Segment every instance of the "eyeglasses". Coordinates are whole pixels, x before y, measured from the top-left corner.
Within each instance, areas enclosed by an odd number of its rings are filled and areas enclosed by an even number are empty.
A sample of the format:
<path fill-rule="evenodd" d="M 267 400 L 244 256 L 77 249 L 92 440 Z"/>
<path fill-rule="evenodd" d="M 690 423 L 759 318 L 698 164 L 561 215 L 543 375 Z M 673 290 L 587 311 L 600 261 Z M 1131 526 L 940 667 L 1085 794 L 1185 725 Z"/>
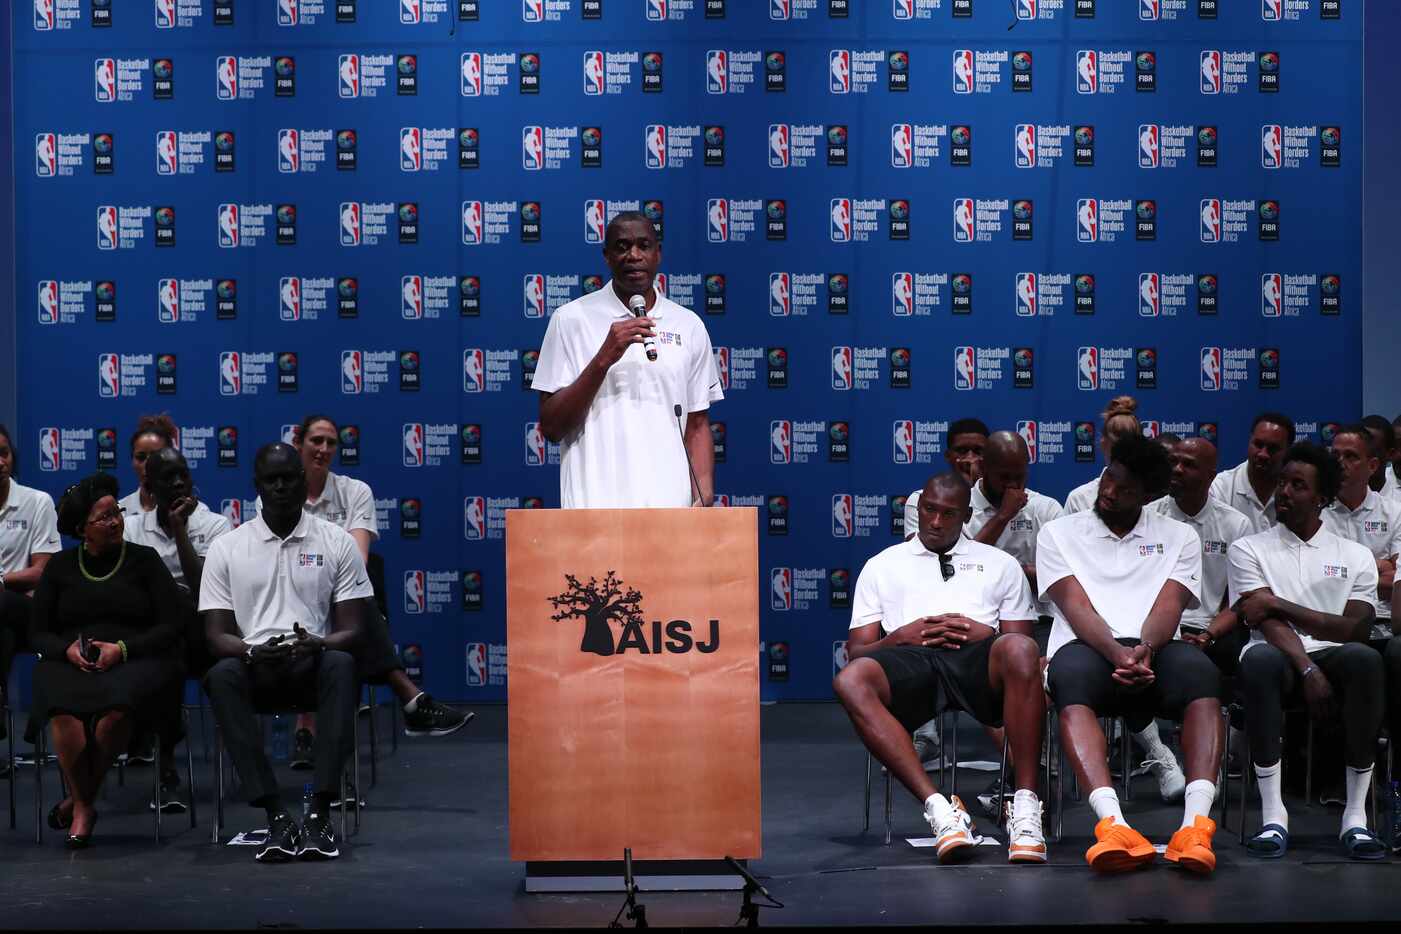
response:
<path fill-rule="evenodd" d="M 944 581 L 949 581 L 955 574 L 955 568 L 951 560 L 947 555 L 939 554 L 938 556 L 941 574 Z"/>

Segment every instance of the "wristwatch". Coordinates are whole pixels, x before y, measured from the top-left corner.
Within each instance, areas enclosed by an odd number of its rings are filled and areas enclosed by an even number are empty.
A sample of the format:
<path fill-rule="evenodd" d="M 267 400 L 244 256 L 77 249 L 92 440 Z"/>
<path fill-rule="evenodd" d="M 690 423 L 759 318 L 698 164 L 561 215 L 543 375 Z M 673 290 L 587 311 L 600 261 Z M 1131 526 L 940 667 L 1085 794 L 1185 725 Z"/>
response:
<path fill-rule="evenodd" d="M 243 655 L 243 659 L 246 664 L 251 664 L 253 659 L 254 645 L 248 645 L 244 654 Z"/>

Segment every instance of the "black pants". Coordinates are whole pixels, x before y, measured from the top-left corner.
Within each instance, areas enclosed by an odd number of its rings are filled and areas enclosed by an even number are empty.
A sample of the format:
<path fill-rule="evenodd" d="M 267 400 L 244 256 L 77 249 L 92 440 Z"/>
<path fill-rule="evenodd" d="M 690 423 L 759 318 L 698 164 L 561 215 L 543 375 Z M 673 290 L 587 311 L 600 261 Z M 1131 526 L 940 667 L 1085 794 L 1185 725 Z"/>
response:
<path fill-rule="evenodd" d="M 1059 648 L 1049 665 L 1047 676 L 1050 695 L 1058 709 L 1080 704 L 1090 707 L 1098 717 L 1123 715 L 1132 730 L 1141 731 L 1156 715 L 1179 721 L 1189 705 L 1200 698 L 1220 698 L 1220 674 L 1199 648 L 1180 641 L 1171 641 L 1155 653 L 1151 666 L 1157 678 L 1147 688 L 1129 689 L 1113 681 L 1113 665 L 1095 649 L 1080 640 L 1073 640 Z M 1134 639 L 1116 639 L 1120 644 L 1131 647 L 1139 642 Z"/>
<path fill-rule="evenodd" d="M 1386 722 L 1393 744 L 1401 737 L 1401 635 L 1395 635 L 1381 643 L 1374 642 L 1373 646 L 1379 650 L 1383 660 L 1386 695 Z"/>
<path fill-rule="evenodd" d="M 392 672 L 404 668 L 399 655 L 395 649 L 386 619 L 372 603 L 364 615 L 364 628 L 356 653 L 360 675 L 364 681 L 379 683 L 384 681 Z"/>
<path fill-rule="evenodd" d="M 264 749 L 263 736 L 256 717 L 258 711 L 315 710 L 319 734 L 313 753 L 314 769 L 313 791 L 318 794 L 338 794 L 342 770 L 353 749 L 353 732 L 360 684 L 354 658 L 346 652 L 328 650 L 289 664 L 248 664 L 240 659 L 223 659 L 212 666 L 204 679 L 215 717 L 250 803 L 278 793 L 278 784 Z"/>
<path fill-rule="evenodd" d="M 1347 643 L 1311 652 L 1308 657 L 1328 679 L 1342 713 L 1347 764 L 1355 768 L 1368 768 L 1374 763 L 1376 742 L 1384 711 L 1384 668 L 1381 655 L 1362 643 Z M 1280 761 L 1283 712 L 1286 701 L 1301 701 L 1303 696 L 1299 677 L 1287 656 L 1273 645 L 1262 644 L 1251 647 L 1240 660 L 1240 674 L 1245 711 L 1246 727 L 1253 762 L 1259 766 L 1269 766 Z"/>
<path fill-rule="evenodd" d="M 32 600 L 27 596 L 6 590 L 0 592 L 0 695 L 5 692 L 13 660 L 18 650 L 28 647 L 32 605 Z"/>

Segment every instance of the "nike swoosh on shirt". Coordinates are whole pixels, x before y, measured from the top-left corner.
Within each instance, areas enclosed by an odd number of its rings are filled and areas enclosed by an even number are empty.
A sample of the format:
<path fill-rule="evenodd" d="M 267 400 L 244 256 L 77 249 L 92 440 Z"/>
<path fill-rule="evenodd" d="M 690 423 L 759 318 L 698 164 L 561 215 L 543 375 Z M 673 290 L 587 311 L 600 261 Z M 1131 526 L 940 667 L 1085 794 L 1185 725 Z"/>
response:
<path fill-rule="evenodd" d="M 367 582 L 365 579 L 361 579 L 363 580 L 356 581 L 353 586 L 359 586 Z"/>

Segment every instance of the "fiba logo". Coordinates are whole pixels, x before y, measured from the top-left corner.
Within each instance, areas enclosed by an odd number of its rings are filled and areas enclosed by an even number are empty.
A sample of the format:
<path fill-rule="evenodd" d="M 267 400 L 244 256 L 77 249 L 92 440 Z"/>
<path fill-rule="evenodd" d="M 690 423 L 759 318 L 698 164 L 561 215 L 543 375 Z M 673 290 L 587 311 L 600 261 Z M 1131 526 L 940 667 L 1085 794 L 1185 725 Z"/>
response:
<path fill-rule="evenodd" d="M 56 133 L 40 133 L 36 135 L 35 150 L 35 169 L 37 177 L 50 178 L 57 176 Z"/>
<path fill-rule="evenodd" d="M 462 241 L 464 245 L 480 245 L 484 242 L 483 219 L 483 205 L 481 201 L 463 201 L 461 210 L 462 222 Z"/>
<path fill-rule="evenodd" d="M 955 348 L 954 359 L 954 389 L 962 391 L 975 389 L 977 385 L 975 348 L 971 346 L 960 346 Z"/>
<path fill-rule="evenodd" d="M 363 353 L 358 350 L 342 350 L 341 355 L 340 382 L 342 394 L 361 394 L 363 390 Z"/>
<path fill-rule="evenodd" d="M 1264 273 L 1261 277 L 1261 316 L 1278 318 L 1282 316 L 1282 276 L 1278 273 Z"/>
<path fill-rule="evenodd" d="M 786 272 L 771 272 L 769 276 L 769 311 L 771 317 L 788 317 L 791 313 L 790 275 Z"/>
<path fill-rule="evenodd" d="M 914 429 L 912 420 L 897 420 L 892 423 L 892 455 L 894 464 L 914 464 Z"/>
<path fill-rule="evenodd" d="M 645 152 L 645 167 L 649 169 L 665 169 L 667 164 L 667 130 L 665 125 L 646 125 L 644 138 Z"/>
<path fill-rule="evenodd" d="M 976 233 L 974 203 L 971 198 L 956 198 L 953 203 L 954 241 L 960 243 L 973 243 Z"/>
<path fill-rule="evenodd" d="M 835 94 L 849 94 L 851 87 L 851 54 L 849 50 L 843 49 L 837 49 L 829 51 L 829 92 Z"/>
<path fill-rule="evenodd" d="M 98 207 L 96 216 L 98 248 L 102 250 L 117 250 L 119 243 L 117 220 L 117 211 L 115 206 L 105 205 Z"/>
<path fill-rule="evenodd" d="M 235 351 L 220 352 L 219 365 L 219 393 L 224 396 L 240 396 L 242 384 L 241 361 L 239 352 Z"/>
<path fill-rule="evenodd" d="M 399 142 L 399 162 L 401 171 L 408 172 L 419 172 L 422 167 L 422 130 L 417 127 L 405 127 L 400 129 Z"/>
<path fill-rule="evenodd" d="M 852 213 L 851 200 L 847 198 L 832 198 L 829 206 L 830 224 L 830 238 L 832 242 L 850 242 L 852 238 Z"/>
<path fill-rule="evenodd" d="M 1038 313 L 1038 295 L 1036 273 L 1022 272 L 1016 274 L 1015 291 L 1015 310 L 1017 316 L 1028 317 L 1035 317 Z"/>
<path fill-rule="evenodd" d="M 1077 50 L 1076 55 L 1076 89 L 1079 94 L 1094 94 L 1098 92 L 1099 82 L 1097 52 L 1093 50 Z"/>
<path fill-rule="evenodd" d="M 1098 206 L 1097 199 L 1077 199 L 1076 230 L 1076 237 L 1078 242 L 1098 242 Z"/>
<path fill-rule="evenodd" d="M 706 55 L 706 89 L 708 94 L 727 94 L 729 84 L 728 63 L 728 53 L 724 50 L 707 50 Z"/>
<path fill-rule="evenodd" d="M 913 275 L 908 272 L 897 272 L 892 274 L 892 312 L 894 316 L 901 317 L 913 316 L 915 308 L 913 289 Z"/>
<path fill-rule="evenodd" d="M 424 429 L 423 423 L 404 423 L 402 427 L 402 439 L 403 443 L 402 458 L 402 466 L 407 467 L 419 467 L 424 465 L 425 444 Z"/>
<path fill-rule="evenodd" d="M 602 51 L 592 50 L 585 52 L 583 61 L 584 89 L 585 94 L 591 96 L 606 94 L 606 76 L 604 55 Z"/>
<path fill-rule="evenodd" d="M 770 425 L 770 464 L 783 465 L 790 464 L 792 460 L 792 426 L 789 420 L 771 420 Z"/>
<path fill-rule="evenodd" d="M 177 323 L 180 319 L 180 299 L 179 280 L 172 278 L 163 278 L 158 280 L 158 321 L 162 323 Z"/>
<path fill-rule="evenodd" d="M 401 276 L 401 317 L 405 320 L 421 320 L 423 316 L 423 291 L 422 276 L 414 274 Z"/>
<path fill-rule="evenodd" d="M 901 123 L 892 125 L 891 132 L 891 165 L 895 168 L 909 168 L 913 166 L 912 129 L 910 124 Z"/>
<path fill-rule="evenodd" d="M 668 0 L 645 0 L 645 17 L 647 21 L 656 22 L 665 21 L 668 17 Z"/>
<path fill-rule="evenodd" d="M 586 244 L 603 244 L 605 237 L 605 205 L 604 201 L 596 199 L 585 200 L 584 209 L 584 239 Z"/>
<path fill-rule="evenodd" d="M 1261 164 L 1264 169 L 1277 169 L 1283 166 L 1282 144 L 1282 126 L 1273 124 L 1262 125 L 1261 134 Z"/>
<path fill-rule="evenodd" d="M 1222 224 L 1220 199 L 1210 198 L 1200 200 L 1200 240 L 1204 243 L 1216 243 L 1221 242 Z"/>
<path fill-rule="evenodd" d="M 729 241 L 729 208 L 727 199 L 721 198 L 707 199 L 707 241 L 713 243 L 723 243 Z"/>
<path fill-rule="evenodd" d="M 469 348 L 464 350 L 463 357 L 463 384 L 464 392 L 471 393 L 481 393 L 485 391 L 485 376 L 484 353 L 480 348 Z"/>
<path fill-rule="evenodd" d="M 1022 438 L 1027 447 L 1029 463 L 1034 464 L 1038 461 L 1038 426 L 1035 420 L 1019 420 L 1016 429 L 1018 435 Z"/>
<path fill-rule="evenodd" d="M 853 497 L 849 494 L 833 494 L 832 499 L 832 535 L 837 538 L 851 538 L 853 534 L 854 519 L 853 512 Z"/>
<path fill-rule="evenodd" d="M 1202 94 L 1215 95 L 1221 93 L 1222 81 L 1222 56 L 1220 50 L 1201 50 L 1199 68 L 1200 76 L 1200 90 Z"/>
<path fill-rule="evenodd" d="M 172 176 L 178 174 L 179 167 L 178 162 L 177 134 L 173 131 L 166 130 L 157 132 L 156 139 L 156 170 L 158 175 Z"/>
<path fill-rule="evenodd" d="M 1138 167 L 1143 168 L 1158 168 L 1160 164 L 1160 127 L 1155 124 L 1143 124 L 1138 127 Z"/>
<path fill-rule="evenodd" d="M 831 389 L 844 391 L 853 389 L 853 349 L 849 346 L 837 346 L 832 348 L 831 357 Z"/>
<path fill-rule="evenodd" d="M 218 245 L 222 248 L 238 248 L 240 241 L 239 216 L 239 208 L 237 204 L 231 203 L 219 204 L 217 215 L 217 227 Z"/>
<path fill-rule="evenodd" d="M 341 246 L 348 247 L 360 246 L 362 239 L 362 210 L 360 202 L 341 202 L 339 209 L 339 242 Z"/>
<path fill-rule="evenodd" d="M 409 614 L 423 614 L 426 610 L 426 573 L 421 570 L 409 570 L 404 572 L 404 611 Z"/>
<path fill-rule="evenodd" d="M 338 55 L 338 94 L 341 99 L 355 99 L 360 96 L 361 90 L 360 55 L 353 53 Z"/>
<path fill-rule="evenodd" d="M 1157 21 L 1160 16 L 1160 12 L 1161 0 L 1139 0 L 1138 7 L 1138 17 L 1140 21 Z"/>
<path fill-rule="evenodd" d="M 115 67 L 115 60 L 111 58 L 97 58 L 94 64 L 95 98 L 97 102 L 113 102 L 117 100 L 117 89 Z"/>
<path fill-rule="evenodd" d="M 523 275 L 523 313 L 526 318 L 538 319 L 545 317 L 546 313 L 544 275 L 537 273 Z"/>
<path fill-rule="evenodd" d="M 1035 125 L 1027 124 L 1017 124 L 1014 131 L 1014 163 L 1017 168 L 1033 168 L 1037 167 L 1036 129 Z"/>
<path fill-rule="evenodd" d="M 1077 349 L 1077 388 L 1081 390 L 1097 390 L 1099 386 L 1098 348 L 1091 346 L 1082 346 Z"/>
<path fill-rule="evenodd" d="M 1139 273 L 1138 298 L 1139 317 L 1159 317 L 1161 312 L 1160 297 L 1160 281 L 1159 274 L 1154 272 Z"/>
<path fill-rule="evenodd" d="M 975 86 L 974 73 L 974 56 L 972 51 L 968 49 L 960 49 L 953 52 L 952 63 L 952 78 L 953 92 L 957 94 L 972 94 Z"/>
<path fill-rule="evenodd" d="M 790 136 L 790 127 L 786 124 L 770 124 L 768 130 L 768 165 L 772 168 L 788 168 L 791 163 Z"/>
<path fill-rule="evenodd" d="M 400 0 L 399 9 L 399 19 L 401 24 L 408 25 L 416 25 L 421 23 L 422 13 L 422 0 Z M 527 17 L 526 22 L 539 22 L 538 12 L 544 0 L 524 0 L 523 10 L 533 8 L 537 11 L 537 18 L 533 20 Z"/>
<path fill-rule="evenodd" d="M 1220 347 L 1202 347 L 1200 354 L 1200 388 L 1204 391 L 1219 391 L 1222 387 L 1222 351 Z"/>
<path fill-rule="evenodd" d="M 38 283 L 37 296 L 37 307 L 38 323 L 43 324 L 53 324 L 58 323 L 60 316 L 59 293 L 57 280 L 43 280 Z"/>
<path fill-rule="evenodd" d="M 61 457 L 61 433 L 58 428 L 49 427 L 41 429 L 39 443 L 40 469 L 46 472 L 53 472 L 61 470 L 62 466 Z"/>
<path fill-rule="evenodd" d="M 792 607 L 792 573 L 791 568 L 783 567 L 776 567 L 771 570 L 771 594 L 770 609 L 776 611 L 789 611 Z"/>
<path fill-rule="evenodd" d="M 1278 22 L 1283 20 L 1283 0 L 1262 0 L 1261 12 L 1262 20 L 1269 22 Z"/>
<path fill-rule="evenodd" d="M 523 127 L 521 140 L 522 150 L 522 167 L 528 171 L 536 171 L 544 168 L 543 130 L 541 126 L 529 125 Z"/>
<path fill-rule="evenodd" d="M 238 63 L 235 56 L 217 56 L 216 61 L 216 99 L 220 100 L 229 101 L 237 99 L 239 91 L 238 78 Z"/>
<path fill-rule="evenodd" d="M 721 389 L 727 392 L 730 388 L 730 350 L 727 346 L 714 347 L 713 357 Z"/>
<path fill-rule="evenodd" d="M 464 537 L 470 541 L 480 541 L 486 539 L 485 499 L 480 496 L 466 496 L 463 504 L 464 516 Z"/>

